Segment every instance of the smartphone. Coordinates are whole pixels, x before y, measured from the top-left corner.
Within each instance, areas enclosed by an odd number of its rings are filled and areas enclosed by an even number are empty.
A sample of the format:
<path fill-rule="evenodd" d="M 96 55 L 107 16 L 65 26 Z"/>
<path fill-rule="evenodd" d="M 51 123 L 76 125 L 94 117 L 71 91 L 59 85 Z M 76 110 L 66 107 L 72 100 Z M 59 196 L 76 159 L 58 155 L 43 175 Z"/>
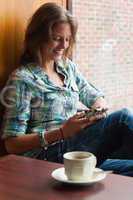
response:
<path fill-rule="evenodd" d="M 88 110 L 85 110 L 85 113 L 87 117 L 91 117 L 99 114 L 103 114 L 107 112 L 108 109 L 106 108 L 107 109 L 102 108 L 104 109 L 98 108 L 92 108 Z"/>

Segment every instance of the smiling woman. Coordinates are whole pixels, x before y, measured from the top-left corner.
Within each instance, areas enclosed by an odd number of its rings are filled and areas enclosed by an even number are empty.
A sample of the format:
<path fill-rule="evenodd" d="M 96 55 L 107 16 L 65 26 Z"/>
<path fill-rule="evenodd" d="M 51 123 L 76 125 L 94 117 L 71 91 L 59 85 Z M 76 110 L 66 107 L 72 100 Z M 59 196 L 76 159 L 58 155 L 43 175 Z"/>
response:
<path fill-rule="evenodd" d="M 67 55 L 68 58 L 70 54 L 71 56 L 73 44 L 75 43 L 75 37 L 77 29 L 77 25 L 76 21 L 73 20 L 73 18 L 67 10 L 65 14 L 63 9 L 55 4 L 50 4 L 54 6 L 51 10 L 49 7 L 50 3 L 46 4 L 45 4 L 38 9 L 32 17 L 25 34 L 25 42 L 24 51 L 21 58 L 21 64 L 25 64 L 30 62 L 34 62 L 42 67 L 47 75 L 48 75 L 51 81 L 52 81 L 59 86 L 63 85 L 64 76 L 62 76 L 62 74 L 56 72 L 55 66 L 55 62 L 59 60 L 62 58 L 65 60 Z"/>
<path fill-rule="evenodd" d="M 48 3 L 41 6 L 33 15 L 27 27 L 25 35 L 24 47 L 20 62 L 20 66 L 17 70 L 13 72 L 1 94 L 1 99 L 6 111 L 4 117 L 2 133 L 8 153 L 14 153 L 39 159 L 57 162 L 63 162 L 63 153 L 70 151 L 91 151 L 97 158 L 97 165 L 105 169 L 109 169 L 121 174 L 133 176 L 133 160 L 120 161 L 114 160 L 115 164 L 108 161 L 104 162 L 115 151 L 122 147 L 121 154 L 117 154 L 117 158 L 126 159 L 133 159 L 133 111 L 125 109 L 106 115 L 107 107 L 106 101 L 102 92 L 96 88 L 83 77 L 79 70 L 77 65 L 69 59 L 75 41 L 77 29 L 77 24 L 75 19 L 68 11 L 53 3 Z M 89 109 L 98 111 L 90 115 L 85 112 L 78 112 L 79 100 Z"/>
<path fill-rule="evenodd" d="M 57 50 L 59 50 L 63 47 L 63 54 L 67 56 L 71 53 L 73 45 L 75 42 L 75 37 L 77 30 L 77 24 L 75 20 L 73 20 L 73 18 L 67 10 L 65 14 L 63 9 L 55 4 L 50 3 L 53 5 L 52 11 L 49 7 L 49 3 L 47 3 L 40 7 L 35 13 L 32 17 L 25 34 L 25 43 L 24 52 L 22 56 L 21 62 L 27 62 L 32 61 L 33 63 L 33 58 L 35 62 L 40 64 L 42 61 L 42 56 L 46 59 L 47 55 L 43 54 L 44 53 L 40 52 L 47 48 L 50 48 L 47 54 L 53 47 L 54 49 L 56 45 Z M 63 40 L 63 46 L 59 47 L 62 43 Z M 65 43 L 66 47 L 64 45 L 64 41 Z"/>
<path fill-rule="evenodd" d="M 64 76 L 63 76 L 59 73 L 58 73 L 53 69 L 54 67 L 54 62 L 58 62 L 58 60 L 60 60 L 64 57 L 65 60 L 65 53 L 68 49 L 71 43 L 71 28 L 69 23 L 65 22 L 61 22 L 54 25 L 52 29 L 52 35 L 48 44 L 44 44 L 41 51 L 42 57 L 42 67 L 45 71 L 49 77 L 55 84 L 59 86 L 63 86 L 64 82 Z"/>

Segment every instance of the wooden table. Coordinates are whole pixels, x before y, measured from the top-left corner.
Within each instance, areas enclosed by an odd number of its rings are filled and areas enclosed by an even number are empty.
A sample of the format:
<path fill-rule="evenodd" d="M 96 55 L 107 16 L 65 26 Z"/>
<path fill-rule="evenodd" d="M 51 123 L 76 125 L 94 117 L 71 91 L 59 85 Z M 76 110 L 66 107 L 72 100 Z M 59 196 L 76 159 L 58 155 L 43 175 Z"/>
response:
<path fill-rule="evenodd" d="M 51 172 L 55 169 L 62 166 L 61 164 L 46 162 L 48 161 L 42 161 L 14 155 L 10 155 L 4 157 L 0 159 L 0 200 L 117 200 L 133 200 L 133 178 L 110 174 L 102 181 L 91 186 L 75 186 L 63 184 L 58 182 L 51 177 Z"/>

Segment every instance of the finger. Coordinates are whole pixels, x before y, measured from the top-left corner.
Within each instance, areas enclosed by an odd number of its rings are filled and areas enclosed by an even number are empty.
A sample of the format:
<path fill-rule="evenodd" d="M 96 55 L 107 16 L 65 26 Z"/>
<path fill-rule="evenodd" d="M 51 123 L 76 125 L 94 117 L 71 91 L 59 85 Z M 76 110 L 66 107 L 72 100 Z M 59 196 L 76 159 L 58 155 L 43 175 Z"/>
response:
<path fill-rule="evenodd" d="M 105 117 L 105 113 L 100 114 L 96 115 L 96 119 L 101 119 Z"/>
<path fill-rule="evenodd" d="M 76 118 L 79 119 L 85 117 L 85 112 L 83 111 L 84 112 L 80 112 L 75 115 Z"/>
<path fill-rule="evenodd" d="M 89 121 L 89 122 L 82 124 L 81 128 L 82 126 L 82 130 L 83 129 L 90 125 L 94 124 L 96 122 Z"/>
<path fill-rule="evenodd" d="M 96 122 L 92 121 L 91 122 L 88 118 L 85 118 L 77 120 L 78 124 L 81 128 L 81 129 L 85 128 L 85 127 L 90 125 Z"/>
<path fill-rule="evenodd" d="M 106 112 L 104 113 L 103 114 L 103 118 L 107 117 L 107 112 Z"/>

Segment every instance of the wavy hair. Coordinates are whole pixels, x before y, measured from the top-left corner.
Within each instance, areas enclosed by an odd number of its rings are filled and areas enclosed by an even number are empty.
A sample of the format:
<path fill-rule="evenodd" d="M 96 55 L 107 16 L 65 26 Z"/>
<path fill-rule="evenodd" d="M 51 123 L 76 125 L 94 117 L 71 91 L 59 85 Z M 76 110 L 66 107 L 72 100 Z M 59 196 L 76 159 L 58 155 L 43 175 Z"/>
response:
<path fill-rule="evenodd" d="M 64 57 L 69 57 L 72 53 L 73 46 L 76 40 L 77 24 L 76 20 L 75 19 L 68 10 L 66 10 L 54 3 L 45 3 L 34 13 L 30 20 L 25 33 L 23 52 L 20 59 L 20 64 L 26 64 L 30 62 L 34 62 L 40 65 L 41 63 L 41 49 L 45 44 L 47 45 L 52 39 L 52 30 L 54 26 L 55 25 L 59 23 L 69 23 L 71 28 L 71 32 L 72 34 L 69 47 L 65 50 L 64 55 Z"/>

